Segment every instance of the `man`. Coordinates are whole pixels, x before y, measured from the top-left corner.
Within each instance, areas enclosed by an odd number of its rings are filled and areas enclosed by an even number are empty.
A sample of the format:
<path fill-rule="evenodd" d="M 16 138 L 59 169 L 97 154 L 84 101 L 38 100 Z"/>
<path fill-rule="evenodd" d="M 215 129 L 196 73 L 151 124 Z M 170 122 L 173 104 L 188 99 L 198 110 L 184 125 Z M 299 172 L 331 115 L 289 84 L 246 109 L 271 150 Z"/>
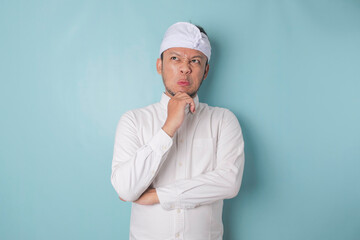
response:
<path fill-rule="evenodd" d="M 240 126 L 234 114 L 227 109 L 209 106 L 199 102 L 197 92 L 202 82 L 208 76 L 211 47 L 207 36 L 203 29 L 190 23 L 180 22 L 171 26 L 166 32 L 160 47 L 160 57 L 157 61 L 156 66 L 158 73 L 162 75 L 165 90 L 159 102 L 143 108 L 126 112 L 120 119 L 116 132 L 111 181 L 121 200 L 133 202 L 131 216 L 130 239 L 143 240 L 182 239 L 190 240 L 207 239 L 215 240 L 222 239 L 223 232 L 222 215 L 223 199 L 235 197 L 240 188 L 244 164 L 244 144 Z"/>

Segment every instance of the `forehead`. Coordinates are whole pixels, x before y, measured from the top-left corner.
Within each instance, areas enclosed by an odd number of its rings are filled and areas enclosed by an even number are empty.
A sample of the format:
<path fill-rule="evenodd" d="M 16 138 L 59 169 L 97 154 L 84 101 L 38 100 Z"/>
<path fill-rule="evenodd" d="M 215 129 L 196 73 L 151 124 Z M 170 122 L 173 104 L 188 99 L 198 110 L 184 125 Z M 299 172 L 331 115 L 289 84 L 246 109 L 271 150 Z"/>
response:
<path fill-rule="evenodd" d="M 181 47 L 173 47 L 175 48 L 170 48 L 164 51 L 164 55 L 168 55 L 172 54 L 177 55 L 184 57 L 192 58 L 194 57 L 198 57 L 206 59 L 207 57 L 200 51 L 193 49 Z"/>

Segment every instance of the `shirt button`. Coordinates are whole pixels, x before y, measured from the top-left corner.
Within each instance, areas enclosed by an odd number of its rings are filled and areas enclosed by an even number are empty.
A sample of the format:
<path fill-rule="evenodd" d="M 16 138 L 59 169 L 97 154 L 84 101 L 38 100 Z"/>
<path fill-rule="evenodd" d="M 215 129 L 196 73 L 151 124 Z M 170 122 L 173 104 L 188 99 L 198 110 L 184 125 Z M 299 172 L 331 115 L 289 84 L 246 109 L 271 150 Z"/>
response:
<path fill-rule="evenodd" d="M 183 143 L 183 140 L 181 138 L 180 143 Z"/>
<path fill-rule="evenodd" d="M 182 166 L 182 162 L 180 162 L 179 164 L 180 168 Z"/>
<path fill-rule="evenodd" d="M 161 148 L 162 150 L 166 150 L 166 146 L 163 145 Z"/>
<path fill-rule="evenodd" d="M 178 233 L 175 234 L 176 238 L 177 238 L 181 235 Z"/>
<path fill-rule="evenodd" d="M 179 209 L 177 209 L 177 213 L 181 213 L 181 210 Z"/>

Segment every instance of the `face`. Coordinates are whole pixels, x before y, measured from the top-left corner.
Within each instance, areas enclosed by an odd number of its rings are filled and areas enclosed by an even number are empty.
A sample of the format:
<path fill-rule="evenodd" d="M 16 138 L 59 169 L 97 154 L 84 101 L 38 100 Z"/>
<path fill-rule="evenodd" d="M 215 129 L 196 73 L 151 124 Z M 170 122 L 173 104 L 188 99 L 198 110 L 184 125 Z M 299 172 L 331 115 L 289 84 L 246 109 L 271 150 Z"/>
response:
<path fill-rule="evenodd" d="M 207 57 L 201 52 L 197 50 L 186 48 L 171 48 L 163 52 L 163 60 L 157 58 L 157 72 L 162 75 L 163 80 L 165 87 L 167 96 L 174 96 L 178 92 L 184 92 L 193 97 L 195 96 L 202 82 L 207 76 L 209 68 L 208 63 L 206 66 Z"/>

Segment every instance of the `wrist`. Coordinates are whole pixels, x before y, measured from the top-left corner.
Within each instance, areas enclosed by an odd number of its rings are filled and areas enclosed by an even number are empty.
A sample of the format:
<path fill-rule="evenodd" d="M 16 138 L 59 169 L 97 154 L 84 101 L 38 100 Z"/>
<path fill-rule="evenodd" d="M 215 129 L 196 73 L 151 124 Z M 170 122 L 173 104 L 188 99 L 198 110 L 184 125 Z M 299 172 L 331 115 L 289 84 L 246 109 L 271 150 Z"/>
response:
<path fill-rule="evenodd" d="M 162 130 L 172 138 L 174 135 L 176 131 L 176 129 L 170 127 L 165 123 L 162 128 Z"/>
<path fill-rule="evenodd" d="M 156 204 L 160 203 L 156 190 L 154 192 L 154 204 Z"/>

